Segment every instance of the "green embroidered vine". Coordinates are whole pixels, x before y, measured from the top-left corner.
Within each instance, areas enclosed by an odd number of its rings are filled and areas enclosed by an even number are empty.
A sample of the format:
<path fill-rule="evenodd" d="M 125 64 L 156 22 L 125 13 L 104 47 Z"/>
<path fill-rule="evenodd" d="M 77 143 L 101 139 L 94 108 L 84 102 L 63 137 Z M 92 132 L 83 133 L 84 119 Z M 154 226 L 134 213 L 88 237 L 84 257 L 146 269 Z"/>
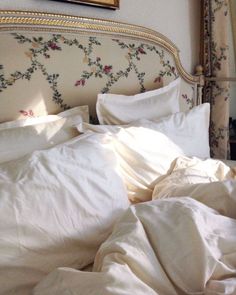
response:
<path fill-rule="evenodd" d="M 83 71 L 80 79 L 75 82 L 75 86 L 85 86 L 87 80 L 88 80 L 93 76 L 101 78 L 107 77 L 107 83 L 101 91 L 102 93 L 106 93 L 110 91 L 111 87 L 122 78 L 127 78 L 130 72 L 134 71 L 138 80 L 140 87 L 140 93 L 145 91 L 144 83 L 145 73 L 140 71 L 136 62 L 141 60 L 141 56 L 147 54 L 147 51 L 151 52 L 155 52 L 159 57 L 164 70 L 161 70 L 158 77 L 172 76 L 173 75 L 176 79 L 178 76 L 175 67 L 171 66 L 170 62 L 164 60 L 164 51 L 159 51 L 155 46 L 151 46 L 146 44 L 135 45 L 134 43 L 127 43 L 123 42 L 118 39 L 113 39 L 120 47 L 122 49 L 126 50 L 125 57 L 128 62 L 128 66 L 124 70 L 120 70 L 115 73 L 112 71 L 113 69 L 112 65 L 106 65 L 102 64 L 101 58 L 97 56 L 94 61 L 87 53 L 86 56 L 88 64 L 92 71 Z M 157 78 L 153 81 L 157 83 Z"/>
<path fill-rule="evenodd" d="M 52 34 L 47 40 L 44 36 L 30 38 L 18 33 L 12 33 L 12 35 L 18 44 L 28 44 L 29 47 L 25 53 L 26 57 L 30 60 L 30 66 L 24 71 L 16 71 L 12 73 L 11 72 L 7 78 L 4 74 L 4 69 L 3 65 L 0 65 L 0 92 L 15 84 L 19 80 L 26 80 L 30 81 L 36 71 L 40 71 L 48 83 L 52 92 L 52 100 L 63 109 L 67 109 L 71 107 L 63 101 L 62 95 L 58 89 L 58 81 L 60 77 L 58 73 L 49 73 L 46 66 L 43 61 L 42 57 L 46 60 L 50 59 L 52 54 L 56 52 L 62 51 L 62 45 L 70 47 L 75 47 L 82 51 L 84 55 L 83 61 L 89 68 L 89 70 L 83 70 L 81 76 L 74 84 L 74 86 L 85 86 L 86 82 L 92 77 L 106 80 L 105 84 L 101 91 L 103 93 L 108 93 L 113 85 L 123 78 L 127 78 L 131 72 L 134 72 L 140 85 L 140 92 L 144 92 L 145 90 L 144 84 L 145 72 L 139 70 L 139 61 L 141 61 L 142 57 L 150 52 L 154 52 L 159 57 L 157 60 L 157 68 L 161 62 L 162 68 L 153 82 L 161 82 L 163 77 L 168 76 L 178 77 L 175 67 L 171 65 L 169 60 L 165 60 L 165 55 L 163 50 L 159 50 L 154 46 L 143 44 L 126 43 L 121 41 L 118 39 L 112 39 L 120 48 L 124 50 L 124 55 L 127 61 L 127 67 L 116 72 L 114 72 L 112 65 L 103 63 L 101 57 L 95 55 L 95 46 L 101 46 L 102 44 L 98 41 L 96 37 L 89 37 L 87 46 L 83 45 L 75 38 L 70 39 L 65 37 L 60 34 Z"/>
<path fill-rule="evenodd" d="M 50 58 L 50 51 L 61 50 L 61 48 L 58 44 L 58 35 L 52 35 L 52 38 L 45 42 L 42 36 L 38 38 L 34 37 L 31 39 L 24 36 L 16 33 L 12 33 L 12 34 L 19 44 L 29 43 L 31 47 L 24 53 L 30 59 L 31 63 L 30 67 L 24 71 L 26 72 L 16 71 L 6 78 L 3 73 L 0 76 L 0 92 L 1 92 L 8 87 L 11 86 L 19 80 L 26 80 L 30 81 L 32 76 L 35 72 L 39 70 L 46 79 L 47 83 L 48 82 L 53 93 L 52 97 L 54 102 L 60 106 L 61 108 L 65 110 L 70 108 L 70 106 L 64 103 L 62 97 L 61 93 L 59 93 L 58 88 L 58 82 L 59 74 L 53 73 L 55 74 L 48 74 L 46 67 L 42 63 L 38 61 L 38 57 L 42 55 L 47 59 Z"/>
<path fill-rule="evenodd" d="M 216 127 L 216 125 L 212 120 L 210 124 L 209 134 L 210 142 L 210 146 L 213 147 L 218 148 L 220 143 L 220 140 L 224 140 L 225 136 L 226 133 L 227 135 L 229 131 L 228 127 L 223 126 L 219 127 Z M 215 157 L 214 149 L 211 149 L 211 157 Z"/>
<path fill-rule="evenodd" d="M 228 1 L 224 0 L 214 0 L 213 3 L 213 12 L 216 13 L 216 12 L 221 10 L 221 9 L 225 8 L 224 15 L 227 15 L 228 13 Z"/>

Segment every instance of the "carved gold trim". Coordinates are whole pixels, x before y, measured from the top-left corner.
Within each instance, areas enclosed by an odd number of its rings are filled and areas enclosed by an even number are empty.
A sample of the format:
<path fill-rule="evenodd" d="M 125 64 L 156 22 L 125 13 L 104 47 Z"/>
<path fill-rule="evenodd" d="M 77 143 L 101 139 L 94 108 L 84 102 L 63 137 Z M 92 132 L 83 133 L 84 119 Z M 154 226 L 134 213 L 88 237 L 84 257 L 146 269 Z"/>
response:
<path fill-rule="evenodd" d="M 118 9 L 119 7 L 119 0 L 108 0 L 104 1 L 98 0 L 65 0 L 68 2 L 80 4 L 83 4 L 96 6 L 109 8 L 114 9 Z"/>
<path fill-rule="evenodd" d="M 148 41 L 159 45 L 163 47 L 173 55 L 179 74 L 189 83 L 200 83 L 200 79 L 198 76 L 194 76 L 188 73 L 183 67 L 180 60 L 178 48 L 165 36 L 157 32 L 147 28 L 130 24 L 108 20 L 72 16 L 61 14 L 57 14 L 37 12 L 13 11 L 0 11 L 0 30 L 23 29 L 37 30 L 42 29 L 46 31 L 56 30 L 72 32 L 92 32 L 95 34 L 101 34 L 118 35 L 130 37 Z"/>

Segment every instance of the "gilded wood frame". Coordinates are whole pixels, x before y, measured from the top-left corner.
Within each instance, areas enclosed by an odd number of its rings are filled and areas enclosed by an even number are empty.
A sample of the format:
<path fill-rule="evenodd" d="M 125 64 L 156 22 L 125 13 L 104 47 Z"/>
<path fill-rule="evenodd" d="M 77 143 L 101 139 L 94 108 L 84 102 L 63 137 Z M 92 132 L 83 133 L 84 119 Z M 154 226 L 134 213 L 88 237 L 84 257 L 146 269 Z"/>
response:
<path fill-rule="evenodd" d="M 62 1 L 68 2 L 80 4 L 90 5 L 95 6 L 106 8 L 114 9 L 118 9 L 119 7 L 119 1 L 121 0 L 64 0 Z"/>

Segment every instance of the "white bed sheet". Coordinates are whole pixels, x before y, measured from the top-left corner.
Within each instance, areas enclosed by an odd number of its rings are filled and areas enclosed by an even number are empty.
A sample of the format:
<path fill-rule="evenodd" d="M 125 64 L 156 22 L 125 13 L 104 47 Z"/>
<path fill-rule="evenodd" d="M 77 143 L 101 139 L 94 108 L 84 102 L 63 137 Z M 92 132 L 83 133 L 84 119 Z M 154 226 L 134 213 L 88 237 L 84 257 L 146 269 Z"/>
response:
<path fill-rule="evenodd" d="M 161 181 L 156 185 L 163 188 L 159 191 L 156 189 L 153 196 L 157 200 L 131 206 L 116 225 L 111 236 L 101 246 L 96 256 L 92 273 L 82 272 L 69 268 L 60 268 L 55 270 L 35 288 L 33 294 L 38 295 L 74 294 L 79 295 L 118 295 L 122 294 L 151 295 L 160 295 L 169 294 L 173 295 L 218 294 L 236 294 L 236 182 L 234 172 L 221 162 L 212 160 L 202 161 L 195 159 L 182 158 L 177 160 L 176 165 L 167 177 L 163 178 L 164 186 Z M 205 192 L 201 198 L 192 187 L 194 185 L 200 186 L 199 192 Z M 181 186 L 181 179 L 175 176 L 176 171 L 185 178 Z M 219 185 L 223 187 L 219 197 Z M 203 175 L 205 182 L 200 182 Z M 164 189 L 166 194 L 162 195 Z"/>

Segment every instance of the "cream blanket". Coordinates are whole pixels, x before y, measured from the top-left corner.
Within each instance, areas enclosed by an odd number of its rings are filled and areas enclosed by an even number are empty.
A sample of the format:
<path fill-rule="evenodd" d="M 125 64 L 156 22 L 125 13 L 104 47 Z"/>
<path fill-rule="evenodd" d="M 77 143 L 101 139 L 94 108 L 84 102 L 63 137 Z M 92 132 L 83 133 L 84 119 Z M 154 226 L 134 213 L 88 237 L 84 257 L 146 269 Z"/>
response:
<path fill-rule="evenodd" d="M 112 234 L 101 246 L 96 256 L 93 272 L 83 272 L 68 268 L 60 268 L 55 270 L 36 286 L 34 294 L 47 295 L 61 294 L 92 295 L 117 295 L 130 294 L 141 295 L 210 294 L 236 294 L 236 182 L 230 169 L 221 162 L 212 160 L 202 161 L 195 159 L 180 158 L 174 164 L 169 174 L 157 183 L 153 196 L 153 201 L 132 206 L 126 212 L 114 228 Z"/>

